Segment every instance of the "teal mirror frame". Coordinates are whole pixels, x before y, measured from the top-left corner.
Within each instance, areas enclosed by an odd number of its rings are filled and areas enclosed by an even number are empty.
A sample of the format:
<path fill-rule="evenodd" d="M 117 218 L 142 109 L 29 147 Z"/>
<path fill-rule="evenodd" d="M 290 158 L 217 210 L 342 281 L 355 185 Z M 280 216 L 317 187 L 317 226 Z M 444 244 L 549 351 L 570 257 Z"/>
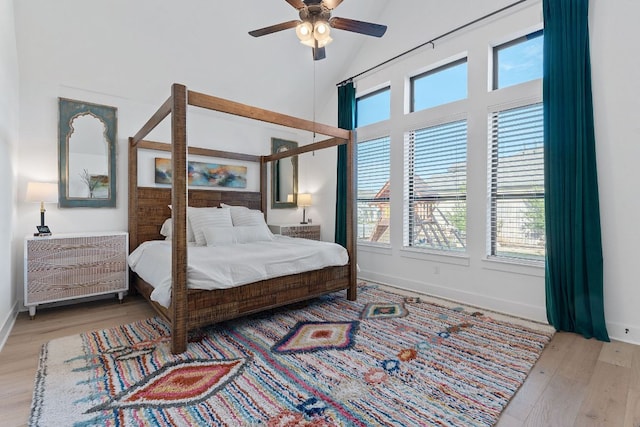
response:
<path fill-rule="evenodd" d="M 90 207 L 94 208 L 109 207 L 116 207 L 116 152 L 117 130 L 117 108 L 103 105 L 95 104 L 63 98 L 59 98 L 58 150 L 59 154 L 58 170 L 59 176 L 58 185 L 59 207 Z M 104 135 L 107 145 L 107 162 L 108 174 L 107 197 L 101 198 L 79 197 L 73 197 L 68 194 L 69 184 L 69 142 L 74 130 L 72 124 L 74 119 L 85 115 L 89 115 L 99 120 L 104 126 Z"/>
<path fill-rule="evenodd" d="M 271 162 L 271 208 L 276 209 L 297 208 L 298 176 L 298 156 L 293 156 L 287 158 Z M 279 166 L 281 161 L 291 161 L 292 165 L 293 179 L 292 186 L 293 202 L 281 201 L 277 196 L 279 183 L 278 179 L 280 170 Z M 271 153 L 274 154 L 282 151 L 283 150 L 290 150 L 298 147 L 298 143 L 293 141 L 289 141 L 277 138 L 271 138 Z"/>

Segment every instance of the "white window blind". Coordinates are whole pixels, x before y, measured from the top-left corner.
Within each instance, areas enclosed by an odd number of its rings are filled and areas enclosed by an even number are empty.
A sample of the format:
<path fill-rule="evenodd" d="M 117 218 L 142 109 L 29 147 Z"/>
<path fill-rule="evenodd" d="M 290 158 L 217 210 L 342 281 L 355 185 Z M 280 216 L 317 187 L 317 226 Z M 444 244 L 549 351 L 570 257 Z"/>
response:
<path fill-rule="evenodd" d="M 358 241 L 365 242 L 375 242 L 383 244 L 390 244 L 390 238 L 389 222 L 390 216 L 390 191 L 389 187 L 390 181 L 390 137 L 384 137 L 357 143 L 357 235 Z"/>
<path fill-rule="evenodd" d="M 405 133 L 405 177 L 404 194 L 405 210 L 404 233 L 404 246 L 450 251 L 465 251 L 466 243 L 467 139 L 467 120 L 461 120 Z"/>
<path fill-rule="evenodd" d="M 490 193 L 490 256 L 541 261 L 545 257 L 544 182 L 543 107 L 542 102 L 526 106 L 499 111 L 492 113 L 490 118 L 491 146 L 489 161 L 490 173 L 489 189 Z"/>

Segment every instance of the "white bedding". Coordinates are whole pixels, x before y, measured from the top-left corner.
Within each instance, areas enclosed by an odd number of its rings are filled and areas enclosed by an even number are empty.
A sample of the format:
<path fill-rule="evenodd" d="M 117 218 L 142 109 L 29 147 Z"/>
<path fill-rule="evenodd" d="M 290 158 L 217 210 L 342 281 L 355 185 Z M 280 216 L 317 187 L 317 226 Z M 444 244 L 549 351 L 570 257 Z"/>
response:
<path fill-rule="evenodd" d="M 274 240 L 224 246 L 188 246 L 188 256 L 189 264 L 187 272 L 189 289 L 223 289 L 250 283 L 266 279 L 334 266 L 346 265 L 348 261 L 348 254 L 342 246 L 333 243 L 293 238 L 275 235 Z M 154 288 L 150 298 L 165 307 L 169 307 L 171 298 L 171 240 L 163 240 L 144 242 L 129 255 L 128 260 L 130 268 Z"/>

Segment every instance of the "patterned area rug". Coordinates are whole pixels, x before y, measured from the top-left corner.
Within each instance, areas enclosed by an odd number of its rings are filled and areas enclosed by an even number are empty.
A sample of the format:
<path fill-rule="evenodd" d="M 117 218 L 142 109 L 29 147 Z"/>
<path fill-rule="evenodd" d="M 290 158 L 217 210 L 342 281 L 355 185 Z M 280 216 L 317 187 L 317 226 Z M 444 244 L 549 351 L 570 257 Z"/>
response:
<path fill-rule="evenodd" d="M 410 297 L 390 292 L 372 284 L 360 284 L 358 302 L 349 302 L 343 292 L 320 298 L 302 307 L 291 307 L 217 325 L 193 333 L 186 353 L 175 356 L 170 353 L 168 326 L 158 317 L 123 326 L 54 340 L 43 346 L 35 387 L 30 420 L 31 426 L 465 426 L 492 426 L 511 397 L 517 391 L 553 333 L 550 327 L 515 319 L 505 319 L 444 301 Z"/>

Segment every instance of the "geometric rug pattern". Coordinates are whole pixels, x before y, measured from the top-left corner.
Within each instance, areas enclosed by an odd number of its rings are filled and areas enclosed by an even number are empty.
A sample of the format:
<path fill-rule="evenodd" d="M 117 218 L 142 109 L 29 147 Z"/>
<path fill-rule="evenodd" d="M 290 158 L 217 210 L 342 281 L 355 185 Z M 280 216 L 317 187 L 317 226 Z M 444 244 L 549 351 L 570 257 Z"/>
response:
<path fill-rule="evenodd" d="M 377 319 L 401 317 L 408 315 L 408 312 L 402 303 L 392 303 L 387 302 L 383 303 L 371 303 L 367 304 L 361 313 L 361 319 Z"/>
<path fill-rule="evenodd" d="M 357 330 L 359 322 L 353 321 L 351 322 L 300 322 L 293 327 L 281 340 L 272 347 L 272 351 L 279 353 L 289 353 L 310 352 L 333 349 L 338 349 L 343 350 L 351 348 L 354 343 L 354 335 Z"/>
<path fill-rule="evenodd" d="M 358 288 L 358 301 L 348 301 L 344 291 L 316 299 L 303 307 L 297 305 L 207 327 L 193 332 L 185 354 L 171 355 L 169 329 L 161 318 L 152 318 L 114 328 L 53 340 L 43 346 L 36 378 L 30 420 L 31 426 L 373 426 L 492 426 L 528 374 L 554 332 L 548 325 L 497 316 L 476 309 L 422 296 L 413 299 L 363 282 Z"/>

